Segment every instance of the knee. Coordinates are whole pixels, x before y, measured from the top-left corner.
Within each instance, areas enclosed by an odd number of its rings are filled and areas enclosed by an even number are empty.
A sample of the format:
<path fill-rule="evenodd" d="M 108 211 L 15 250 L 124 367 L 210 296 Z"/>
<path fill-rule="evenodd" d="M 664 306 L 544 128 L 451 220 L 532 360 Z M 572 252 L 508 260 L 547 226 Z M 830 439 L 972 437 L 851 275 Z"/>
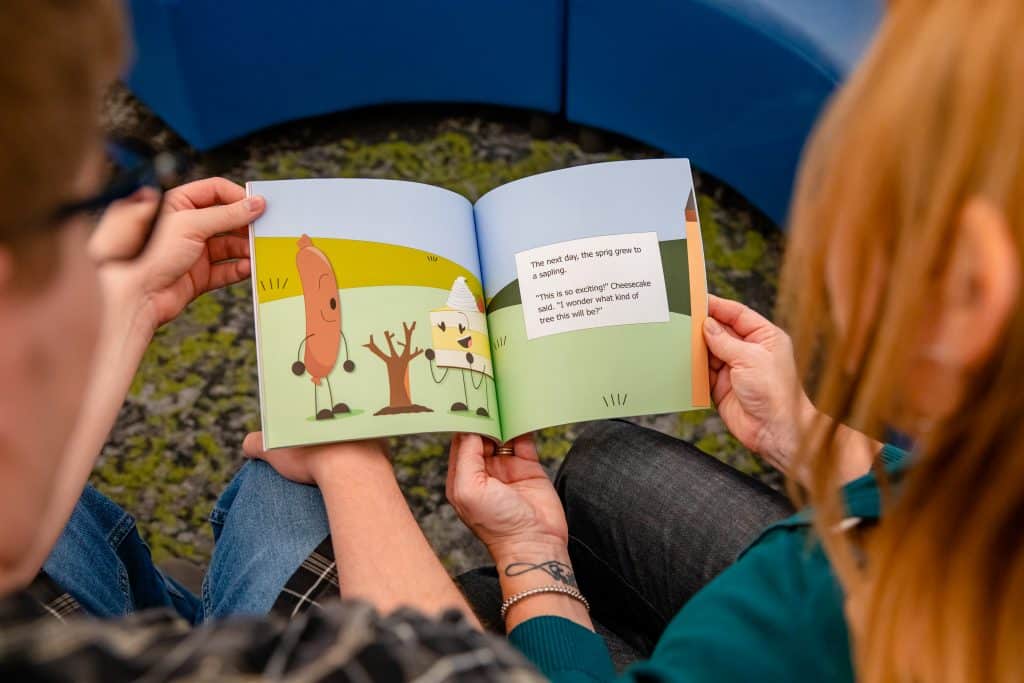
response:
<path fill-rule="evenodd" d="M 229 522 L 236 529 L 246 529 L 263 540 L 277 533 L 291 534 L 297 527 L 326 533 L 327 521 L 322 495 L 317 487 L 296 483 L 284 478 L 265 462 L 254 460 L 246 463 L 217 506 L 217 514 L 222 524 Z"/>
<path fill-rule="evenodd" d="M 238 473 L 239 478 L 238 495 L 249 498 L 267 498 L 274 496 L 283 498 L 320 499 L 319 489 L 314 486 L 296 483 L 283 477 L 267 462 L 260 460 L 249 460 Z"/>
<path fill-rule="evenodd" d="M 637 461 L 631 461 L 631 451 L 636 445 L 639 433 L 647 430 L 627 422 L 615 421 L 602 421 L 589 424 L 579 434 L 556 475 L 555 486 L 562 501 L 571 527 L 574 519 L 583 516 L 607 517 L 615 512 L 612 508 L 624 500 L 624 495 L 638 475 Z"/>
<path fill-rule="evenodd" d="M 555 486 L 564 504 L 570 494 L 574 495 L 580 490 L 584 490 L 593 482 L 595 469 L 599 468 L 599 461 L 607 456 L 609 449 L 605 447 L 606 435 L 617 427 L 610 420 L 587 424 L 577 436 L 555 476 Z"/>
<path fill-rule="evenodd" d="M 208 617 L 235 614 L 263 614 L 268 611 L 289 578 L 329 534 L 329 526 L 322 496 L 317 488 L 294 483 L 282 477 L 263 461 L 251 461 L 245 465 L 229 488 L 233 490 L 226 508 L 218 508 L 223 529 L 216 536 L 215 552 L 204 585 L 204 608 Z"/>
<path fill-rule="evenodd" d="M 685 486 L 702 481 L 708 470 L 725 466 L 683 441 L 657 431 L 619 420 L 592 423 L 584 428 L 571 449 L 556 478 L 556 487 L 562 500 L 571 528 L 574 521 L 603 520 L 602 524 L 627 516 L 656 515 L 658 508 L 674 500 Z"/>

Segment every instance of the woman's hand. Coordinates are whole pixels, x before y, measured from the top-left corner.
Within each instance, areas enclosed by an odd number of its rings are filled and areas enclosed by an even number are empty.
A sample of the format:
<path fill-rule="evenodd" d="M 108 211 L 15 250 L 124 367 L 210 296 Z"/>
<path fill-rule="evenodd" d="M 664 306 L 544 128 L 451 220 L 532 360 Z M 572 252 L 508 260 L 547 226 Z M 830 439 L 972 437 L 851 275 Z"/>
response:
<path fill-rule="evenodd" d="M 812 421 L 817 413 L 801 386 L 796 367 L 791 340 L 784 331 L 748 307 L 731 300 L 710 296 L 709 301 L 709 316 L 704 325 L 704 335 L 709 351 L 712 397 L 727 428 L 746 447 L 759 454 L 786 474 L 798 447 L 801 429 Z"/>
<path fill-rule="evenodd" d="M 386 442 L 382 439 L 347 442 L 309 446 L 274 449 L 267 451 L 263 449 L 261 431 L 246 435 L 242 446 L 244 455 L 251 459 L 259 459 L 268 463 L 283 477 L 297 483 L 312 485 L 320 485 L 331 472 L 333 467 L 341 466 L 358 468 L 365 465 L 377 465 L 382 463 L 390 469 Z"/>
<path fill-rule="evenodd" d="M 262 197 L 246 198 L 243 187 L 222 178 L 209 178 L 184 185 L 167 192 L 158 224 L 146 250 L 132 260 L 111 260 L 133 252 L 143 239 L 158 200 L 155 192 L 143 189 L 131 198 L 114 203 L 103 216 L 90 245 L 93 256 L 102 263 L 101 277 L 112 304 L 129 315 L 141 317 L 136 322 L 149 334 L 181 313 L 185 306 L 203 293 L 244 279 L 250 275 L 248 225 L 264 211 L 265 203 Z"/>
<path fill-rule="evenodd" d="M 487 547 L 497 568 L 502 592 L 505 598 L 533 589 L 555 585 L 575 589 L 577 585 L 569 554 L 567 522 L 560 499 L 540 463 L 531 435 L 520 436 L 511 443 L 515 455 L 493 455 L 494 444 L 477 435 L 459 434 L 452 441 L 447 482 L 447 497 L 462 520 Z M 592 631 L 593 627 L 586 609 L 576 599 L 556 593 L 542 593 L 517 602 L 505 615 L 506 628 L 509 632 L 525 620 L 544 615 L 565 617 Z"/>
<path fill-rule="evenodd" d="M 532 435 L 517 437 L 511 444 L 515 455 L 495 457 L 493 443 L 477 435 L 457 434 L 452 441 L 446 487 L 447 498 L 463 521 L 488 548 L 495 560 L 524 547 L 565 547 L 568 542 L 567 523 L 560 499 L 539 460 Z"/>

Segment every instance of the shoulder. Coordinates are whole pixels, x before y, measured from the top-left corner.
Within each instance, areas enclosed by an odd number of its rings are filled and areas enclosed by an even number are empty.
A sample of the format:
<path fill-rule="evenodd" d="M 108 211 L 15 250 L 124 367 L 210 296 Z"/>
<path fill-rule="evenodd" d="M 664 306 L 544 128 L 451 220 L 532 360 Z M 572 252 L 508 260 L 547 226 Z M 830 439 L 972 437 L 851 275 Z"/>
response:
<path fill-rule="evenodd" d="M 310 675 L 314 666 L 321 676 L 332 674 L 369 681 L 403 681 L 429 674 L 439 680 L 466 677 L 487 681 L 537 681 L 537 674 L 509 644 L 474 630 L 462 617 L 454 613 L 433 620 L 408 609 L 383 617 L 364 603 L 338 602 L 290 621 L 271 618 L 237 618 L 193 628 L 167 611 L 154 611 L 112 621 L 73 620 L 63 624 L 52 620 L 40 620 L 11 629 L 0 628 L 0 680 L 45 680 L 112 681 L 135 678 L 142 672 L 161 671 L 160 680 L 224 680 L 235 677 L 263 675 L 286 681 Z"/>

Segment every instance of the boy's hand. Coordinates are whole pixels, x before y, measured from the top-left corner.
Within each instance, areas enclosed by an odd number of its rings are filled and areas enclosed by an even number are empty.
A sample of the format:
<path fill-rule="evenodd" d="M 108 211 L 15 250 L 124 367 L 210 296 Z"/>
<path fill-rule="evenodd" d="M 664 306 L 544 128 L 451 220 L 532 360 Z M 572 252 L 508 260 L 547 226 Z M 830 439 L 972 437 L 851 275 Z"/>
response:
<path fill-rule="evenodd" d="M 382 439 L 347 442 L 308 446 L 283 448 L 265 451 L 262 445 L 262 432 L 257 432 L 246 435 L 242 447 L 246 458 L 263 460 L 269 464 L 283 477 L 297 483 L 319 486 L 335 467 L 353 467 L 358 468 L 376 465 L 382 463 L 390 469 L 386 441 Z"/>
<path fill-rule="evenodd" d="M 798 446 L 801 427 L 810 423 L 817 412 L 806 395 L 799 380 L 790 338 L 784 331 L 748 307 L 731 300 L 709 296 L 709 316 L 704 325 L 704 337 L 708 346 L 712 397 L 727 428 L 746 447 L 759 454 L 783 472 L 787 472 Z"/>
<path fill-rule="evenodd" d="M 260 197 L 246 198 L 243 187 L 222 178 L 209 178 L 184 185 L 167 192 L 159 222 L 149 244 L 141 255 L 131 261 L 111 261 L 100 267 L 105 286 L 115 289 L 112 297 L 118 306 L 130 308 L 141 316 L 140 324 L 150 333 L 179 315 L 186 305 L 205 292 L 245 279 L 250 275 L 248 225 L 264 211 L 265 201 Z M 151 191 L 140 191 L 134 197 L 114 203 L 104 215 L 89 246 L 96 257 L 123 253 L 138 243 L 156 208 L 157 196 Z"/>

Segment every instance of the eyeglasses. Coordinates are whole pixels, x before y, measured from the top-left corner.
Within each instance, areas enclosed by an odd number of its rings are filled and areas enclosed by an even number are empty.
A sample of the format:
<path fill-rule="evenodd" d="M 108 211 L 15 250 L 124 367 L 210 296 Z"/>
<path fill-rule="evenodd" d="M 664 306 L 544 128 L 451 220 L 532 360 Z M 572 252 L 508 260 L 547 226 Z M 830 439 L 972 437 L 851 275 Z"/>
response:
<path fill-rule="evenodd" d="M 187 166 L 182 155 L 167 151 L 157 152 L 139 140 L 121 138 L 107 142 L 106 149 L 112 173 L 111 179 L 101 191 L 94 196 L 66 203 L 57 208 L 51 215 L 47 225 L 58 227 L 74 216 L 84 213 L 98 214 L 114 202 L 128 197 L 145 187 L 157 190 L 159 195 L 153 214 L 135 252 L 130 255 L 119 255 L 116 260 L 129 260 L 144 252 L 154 231 L 162 210 L 165 192 L 179 183 L 185 172 Z"/>

